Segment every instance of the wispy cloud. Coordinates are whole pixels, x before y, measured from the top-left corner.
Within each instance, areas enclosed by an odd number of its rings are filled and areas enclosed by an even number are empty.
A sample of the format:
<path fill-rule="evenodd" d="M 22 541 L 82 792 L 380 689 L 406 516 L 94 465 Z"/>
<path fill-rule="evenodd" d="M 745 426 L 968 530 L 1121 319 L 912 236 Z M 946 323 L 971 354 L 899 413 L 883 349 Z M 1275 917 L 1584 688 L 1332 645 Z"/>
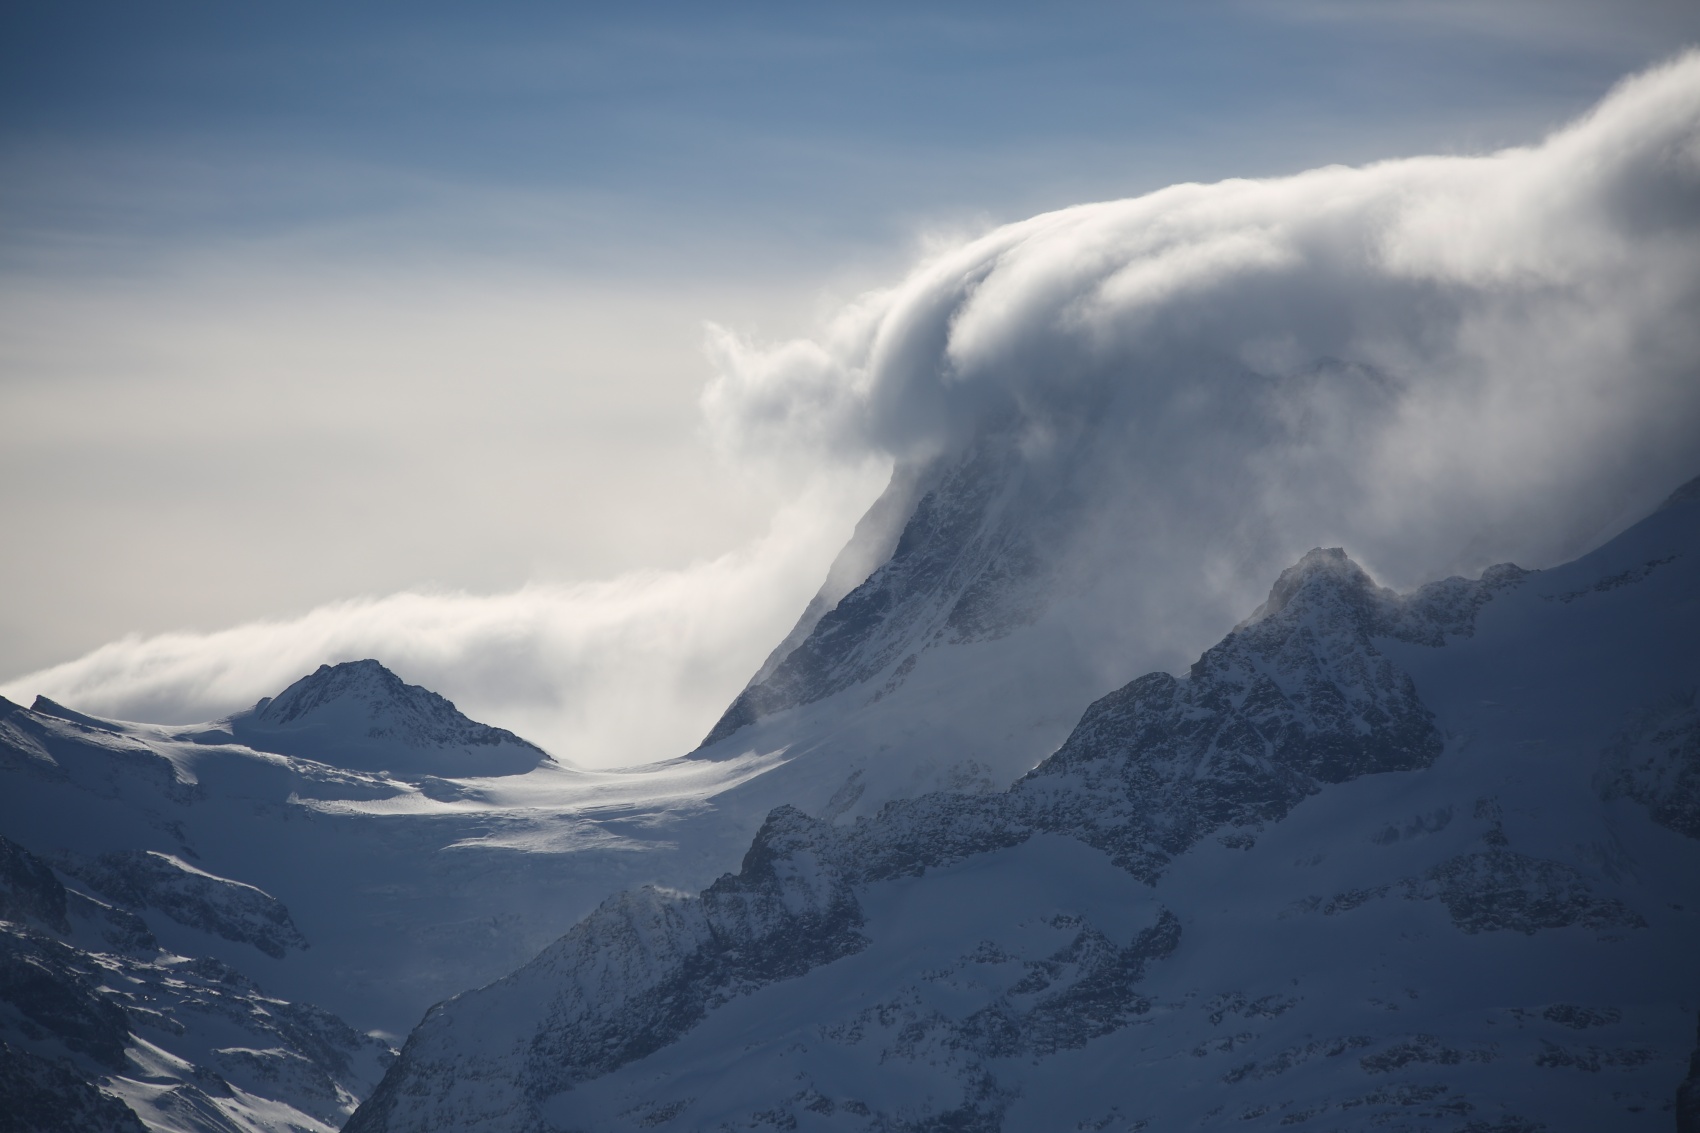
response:
<path fill-rule="evenodd" d="M 490 720 L 531 736 L 566 758 L 605 765 L 686 751 L 802 608 L 881 463 L 950 448 L 992 412 L 1023 420 L 1035 453 L 1063 450 L 1085 420 L 1104 438 L 1090 465 L 1103 523 L 1082 552 L 1117 599 L 1093 615 L 1116 632 L 1122 668 L 1181 660 L 1249 610 L 1276 572 L 1311 545 L 1343 545 L 1395 584 L 1506 559 L 1542 566 L 1584 550 L 1700 467 L 1700 54 L 1626 82 L 1594 112 L 1536 145 L 1480 157 L 1419 158 L 1268 180 L 1177 186 L 1144 197 L 1051 212 L 932 253 L 902 280 L 847 305 L 811 336 L 771 344 L 715 329 L 709 346 L 719 372 L 702 405 L 717 442 L 743 460 L 778 461 L 809 488 L 760 543 L 691 568 L 578 587 L 533 586 L 496 596 L 412 592 L 214 632 L 131 638 L 7 685 L 8 696 L 41 692 L 91 711 L 163 719 L 212 715 L 254 700 L 325 660 L 372 654 Z"/>
<path fill-rule="evenodd" d="M 1037 434 L 1062 434 L 1087 416 L 1119 437 L 1092 488 L 1125 540 L 1104 539 L 1102 568 L 1139 581 L 1149 617 L 1193 611 L 1192 644 L 1310 545 L 1340 543 L 1400 584 L 1504 559 L 1547 565 L 1579 552 L 1700 469 L 1700 73 L 1700 54 L 1690 54 L 1621 85 L 1595 111 L 1536 145 L 1478 157 L 1422 158 L 1316 170 L 1291 178 L 1176 186 L 1144 197 L 1047 213 L 934 256 L 892 288 L 863 297 L 815 338 L 764 346 L 721 331 L 714 344 L 721 371 L 704 404 L 724 444 L 908 456 L 950 446 L 988 413 L 1016 414 Z"/>
<path fill-rule="evenodd" d="M 132 636 L 100 647 L 81 658 L 12 680 L 0 692 L 17 700 L 40 694 L 101 715 L 158 722 L 192 722 L 225 714 L 276 691 L 325 662 L 377 657 L 408 680 L 445 693 L 471 716 L 515 730 L 568 761 L 587 766 L 617 766 L 676 756 L 691 749 L 797 616 L 825 573 L 878 469 L 817 485 L 780 513 L 768 535 L 745 548 L 683 569 L 632 573 L 609 581 L 576 585 L 532 585 L 499 595 L 420 591 L 327 604 L 298 617 L 250 622 L 214 632 Z"/>

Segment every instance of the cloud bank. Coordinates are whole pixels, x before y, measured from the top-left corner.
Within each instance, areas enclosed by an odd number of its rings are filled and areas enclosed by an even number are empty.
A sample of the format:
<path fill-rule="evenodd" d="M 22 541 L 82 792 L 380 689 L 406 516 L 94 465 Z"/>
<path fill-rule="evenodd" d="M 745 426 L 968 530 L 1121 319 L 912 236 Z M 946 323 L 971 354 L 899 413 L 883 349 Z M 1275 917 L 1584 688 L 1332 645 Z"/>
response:
<path fill-rule="evenodd" d="M 855 516 L 844 502 L 866 500 L 868 478 L 853 476 L 830 485 L 815 485 L 777 516 L 768 536 L 742 550 L 680 570 L 631 573 L 610 581 L 576 585 L 534 585 L 499 595 L 411 592 L 324 605 L 296 618 L 252 622 L 209 633 L 178 633 L 120 639 L 72 661 L 0 685 L 0 694 L 25 702 L 38 693 L 99 716 L 164 723 L 186 723 L 215 718 L 275 693 L 322 663 L 376 657 L 408 681 L 442 692 L 471 717 L 512 729 L 568 762 L 586 766 L 615 766 L 674 757 L 690 750 L 791 624 L 814 591 Z"/>
<path fill-rule="evenodd" d="M 702 400 L 709 431 L 738 458 L 782 467 L 862 468 L 949 452 L 989 419 L 1017 420 L 1035 461 L 1073 452 L 1071 438 L 1098 437 L 1089 470 L 1100 510 L 1091 561 L 1129 598 L 1115 613 L 1116 640 L 1152 639 L 1121 677 L 1187 658 L 1251 609 L 1278 570 L 1313 545 L 1343 545 L 1387 582 L 1402 585 L 1507 559 L 1538 567 L 1572 557 L 1646 511 L 1700 465 L 1700 57 L 1694 52 L 1622 84 L 1590 114 L 1534 145 L 1484 156 L 1418 158 L 1268 180 L 1179 185 L 1147 196 L 1050 212 L 931 255 L 892 288 L 862 296 L 807 339 L 761 345 L 711 327 L 709 349 L 719 372 Z M 796 617 L 849 529 L 841 507 L 853 494 L 796 504 L 759 545 L 687 571 L 638 575 L 588 587 L 529 587 L 507 595 L 411 594 L 326 606 L 298 619 L 123 641 L 5 686 L 7 696 L 45 693 L 88 711 L 163 721 L 210 717 L 254 701 L 323 661 L 370 655 L 572 761 L 607 765 L 687 751 Z"/>
<path fill-rule="evenodd" d="M 819 451 L 913 457 L 949 448 L 991 413 L 1018 414 L 1038 436 L 1063 435 L 1079 421 L 1113 422 L 1126 440 L 1112 495 L 1138 499 L 1143 521 L 1237 530 L 1259 576 L 1318 542 L 1343 543 L 1400 583 L 1505 557 L 1538 566 L 1578 553 L 1700 469 L 1700 52 L 1621 83 L 1594 111 L 1535 145 L 1477 157 L 1430 157 L 1318 170 L 1282 179 L 1179 185 L 1136 199 L 1073 207 L 1005 227 L 926 261 L 896 286 L 851 305 L 815 339 L 762 346 L 717 329 L 711 345 L 721 374 L 704 399 L 711 427 L 734 450 L 800 445 Z"/>

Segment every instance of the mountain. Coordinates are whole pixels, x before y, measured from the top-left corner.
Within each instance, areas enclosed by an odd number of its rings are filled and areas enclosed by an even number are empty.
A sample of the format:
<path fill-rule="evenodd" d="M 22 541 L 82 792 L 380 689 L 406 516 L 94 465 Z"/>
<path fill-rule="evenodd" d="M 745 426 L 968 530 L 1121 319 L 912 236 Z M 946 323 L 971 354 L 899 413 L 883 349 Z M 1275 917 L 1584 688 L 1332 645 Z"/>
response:
<path fill-rule="evenodd" d="M 82 1133 L 96 1129 L 140 1133 L 144 1116 L 149 1128 L 237 1133 L 263 1129 L 334 1130 L 375 1083 L 395 1053 L 384 1041 L 357 1032 L 328 1011 L 268 995 L 242 972 L 214 958 L 185 956 L 163 947 L 134 909 L 164 904 L 174 918 L 203 918 L 219 933 L 269 947 L 301 946 L 286 911 L 268 895 L 162 856 L 108 857 L 90 872 L 90 881 L 64 884 L 46 862 L 11 840 L 0 839 L 0 1104 L 14 1128 Z"/>
<path fill-rule="evenodd" d="M 196 736 L 202 742 L 235 741 L 259 751 L 304 756 L 350 769 L 387 770 L 393 774 L 459 777 L 523 774 L 552 759 L 547 753 L 508 731 L 472 721 L 460 713 L 449 700 L 419 686 L 406 684 L 374 659 L 324 666 L 272 697 Z"/>
<path fill-rule="evenodd" d="M 651 860 L 670 860 L 685 883 L 705 884 L 737 853 L 688 828 L 712 795 L 771 765 L 771 761 L 692 762 L 614 773 L 572 770 L 510 733 L 468 720 L 441 697 L 405 683 L 373 660 L 323 667 L 247 713 L 181 729 L 102 719 L 41 699 L 29 708 L 0 701 L 0 1063 L 0 1113 L 33 1114 L 27 1129 L 133 1128 L 138 1113 L 154 1128 L 189 1133 L 334 1129 L 376 1083 L 392 1046 L 433 1002 L 514 969 L 567 929 L 611 889 L 658 877 Z"/>
<path fill-rule="evenodd" d="M 1127 629 L 1121 617 L 1092 616 L 1095 592 L 1122 582 L 1081 569 L 1081 540 L 1101 513 L 1088 506 L 1104 440 L 1087 429 L 1053 454 L 1031 452 L 1018 424 L 993 420 L 965 445 L 916 466 L 902 466 L 834 571 L 836 582 L 804 614 L 797 628 L 710 730 L 693 758 L 722 759 L 757 752 L 786 751 L 788 764 L 751 790 L 768 792 L 767 803 L 794 802 L 812 811 L 830 807 L 847 814 L 871 813 L 886 801 L 941 787 L 976 784 L 989 789 L 1030 767 L 1038 754 L 1055 748 L 1084 703 L 1115 686 L 1119 665 L 1101 663 L 1107 647 L 1093 634 L 1116 636 Z"/>
<path fill-rule="evenodd" d="M 783 806 L 771 811 L 736 871 L 692 895 L 653 886 L 616 895 L 514 974 L 432 1008 L 348 1131 L 660 1129 L 1014 1130 L 1232 1128 L 1503 1130 L 1668 1129 L 1680 1087 L 1686 1112 L 1700 983 L 1700 708 L 1700 484 L 1690 484 L 1655 514 L 1575 563 L 1536 573 L 1507 565 L 1399 595 L 1380 587 L 1340 550 L 1314 550 L 1280 576 L 1263 605 L 1179 676 L 1151 672 L 1094 701 L 1051 755 L 1003 790 L 936 791 L 864 811 Z M 837 676 L 893 664 L 881 621 L 844 616 L 811 628 L 812 654 L 751 687 L 721 740 L 842 693 Z M 970 589 L 927 564 L 925 539 L 900 545 L 863 594 L 886 593 L 885 616 L 919 593 L 929 643 L 1021 623 L 1023 606 L 1001 597 L 983 622 L 956 613 Z M 1024 578 L 1009 544 L 939 535 L 982 564 L 975 577 Z"/>

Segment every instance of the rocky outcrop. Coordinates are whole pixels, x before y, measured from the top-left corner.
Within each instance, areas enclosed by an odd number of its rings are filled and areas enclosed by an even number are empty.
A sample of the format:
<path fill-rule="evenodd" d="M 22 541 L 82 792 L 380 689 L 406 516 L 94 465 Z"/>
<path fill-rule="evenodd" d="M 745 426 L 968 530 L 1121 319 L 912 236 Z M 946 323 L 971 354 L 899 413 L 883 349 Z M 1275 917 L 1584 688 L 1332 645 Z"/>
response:
<path fill-rule="evenodd" d="M 184 957 L 162 950 L 140 916 L 68 887 L 45 862 L 12 841 L 0 840 L 6 868 L 6 915 L 0 923 L 0 1129 L 138 1131 L 142 1113 L 154 1127 L 194 1133 L 339 1124 L 387 1067 L 389 1048 L 321 1009 L 268 996 L 244 974 L 217 959 Z M 258 945 L 295 938 L 285 911 L 257 889 L 206 875 L 159 855 L 107 855 L 86 865 L 121 899 Z"/>
<path fill-rule="evenodd" d="M 406 1126 L 428 1111 L 449 1112 L 458 1128 L 529 1128 L 536 1124 L 535 1101 L 646 1056 L 673 1041 L 718 1005 L 774 981 L 790 978 L 862 948 L 861 917 L 839 840 L 830 827 L 789 807 L 770 814 L 735 875 L 726 875 L 696 898 L 649 888 L 611 898 L 535 961 L 464 1002 L 480 1018 L 502 1017 L 504 1038 L 469 1070 L 479 1083 L 470 1090 L 456 1035 L 461 1023 L 461 1000 L 433 1008 L 402 1050 L 398 1066 L 345 1128 L 352 1132 Z"/>
<path fill-rule="evenodd" d="M 1376 648 L 1380 637 L 1439 647 L 1448 636 L 1470 633 L 1475 613 L 1490 596 L 1521 577 L 1516 568 L 1496 568 L 1474 583 L 1452 578 L 1403 598 L 1378 586 L 1339 549 L 1318 549 L 1282 574 L 1264 605 L 1248 621 L 1203 655 L 1183 679 L 1160 672 L 1143 677 L 1091 705 L 1063 747 L 1011 790 L 1013 809 L 1035 827 L 1079 836 L 1146 881 L 1154 881 L 1168 862 L 1210 834 L 1231 826 L 1247 839 L 1322 787 L 1368 774 L 1415 770 L 1433 762 L 1444 741 L 1409 677 Z"/>
<path fill-rule="evenodd" d="M 71 930 L 66 915 L 67 893 L 48 864 L 7 838 L 0 836 L 0 920 L 40 923 L 65 933 Z"/>
<path fill-rule="evenodd" d="M 1576 925 L 1595 930 L 1648 927 L 1645 918 L 1616 899 L 1598 897 L 1578 871 L 1559 862 L 1539 859 L 1497 845 L 1486 849 L 1448 859 L 1406 883 L 1406 896 L 1417 899 L 1436 899 L 1446 906 L 1454 925 L 1465 933 L 1513 931 L 1531 935 L 1538 931 Z"/>
<path fill-rule="evenodd" d="M 100 1092 L 96 1086 L 60 1064 L 0 1041 L 0 1130 L 4 1133 L 144 1133 L 145 1127 L 135 1113 L 120 1100 Z"/>
<path fill-rule="evenodd" d="M 281 958 L 290 950 L 309 946 L 282 903 L 256 887 L 206 873 L 173 856 L 155 851 L 116 851 L 85 859 L 67 855 L 63 860 L 67 870 L 104 897 L 135 910 L 156 908 L 177 922 L 235 942 L 246 943 L 275 958 Z"/>
<path fill-rule="evenodd" d="M 46 936 L 9 923 L 0 923 L 0 1000 L 8 1016 L 6 1029 L 13 1032 L 14 1043 L 21 1036 L 85 1059 L 109 1071 L 121 1070 L 129 1040 L 129 1020 L 124 1010 L 104 988 L 99 968 L 90 964 L 86 954 Z"/>
<path fill-rule="evenodd" d="M 1318 550 L 1281 576 L 1264 606 L 1179 678 L 1154 673 L 1093 704 L 1061 749 L 1006 792 L 977 795 L 935 793 L 892 804 L 841 829 L 784 806 L 771 814 L 736 875 L 727 875 L 696 898 L 645 890 L 612 899 L 529 965 L 500 982 L 432 1009 L 379 1089 L 347 1126 L 352 1133 L 444 1127 L 494 1131 L 544 1128 L 544 1103 L 676 1044 L 722 1005 L 866 949 L 862 895 L 875 887 L 1054 835 L 1084 843 L 1148 885 L 1175 859 L 1209 835 L 1229 830 L 1248 840 L 1329 784 L 1430 766 L 1445 742 L 1411 681 L 1376 645 L 1387 638 L 1428 647 L 1471 632 L 1476 611 L 1523 573 L 1506 567 L 1473 582 L 1448 580 L 1404 598 L 1378 587 L 1340 551 Z M 884 1060 L 942 1060 L 963 1096 L 925 1121 L 892 1128 L 995 1128 L 1008 1098 L 997 1085 L 992 1060 L 1049 1057 L 1125 1028 L 1152 1008 L 1138 989 L 1150 963 L 1172 954 L 1182 937 L 1181 920 L 1166 910 L 1128 941 L 1071 914 L 1046 922 L 1065 939 L 1035 957 L 990 944 L 956 962 L 977 997 L 946 1010 L 913 984 L 833 1028 L 830 1040 Z M 1445 876 L 1443 901 L 1469 889 L 1462 867 Z"/>
<path fill-rule="evenodd" d="M 738 695 L 702 742 L 705 747 L 766 716 L 823 699 L 891 670 L 892 681 L 900 682 L 914 666 L 917 650 L 996 639 L 1035 619 L 1046 605 L 1055 548 L 1047 553 L 1045 533 L 1061 524 L 1070 504 L 1069 494 L 1015 455 L 1021 439 L 1010 431 L 987 431 L 950 463 L 926 474 L 931 484 L 915 505 L 888 560 L 823 614 L 805 612 L 813 626 L 800 642 Z"/>
<path fill-rule="evenodd" d="M 1646 807 L 1654 821 L 1689 838 L 1700 839 L 1700 709 L 1696 703 L 1696 689 L 1690 688 L 1671 694 L 1639 713 L 1635 721 L 1606 753 L 1602 786 L 1604 798 L 1629 797 Z"/>

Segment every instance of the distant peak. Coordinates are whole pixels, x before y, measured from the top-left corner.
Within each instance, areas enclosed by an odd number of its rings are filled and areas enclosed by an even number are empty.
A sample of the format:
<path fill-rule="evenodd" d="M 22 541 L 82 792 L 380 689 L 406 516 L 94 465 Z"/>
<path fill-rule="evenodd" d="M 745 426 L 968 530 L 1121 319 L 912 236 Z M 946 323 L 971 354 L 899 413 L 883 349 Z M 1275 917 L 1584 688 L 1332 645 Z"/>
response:
<path fill-rule="evenodd" d="M 355 661 L 321 665 L 312 673 L 294 682 L 275 697 L 262 698 L 252 709 L 253 715 L 277 723 L 284 723 L 331 701 L 345 699 L 356 700 L 369 705 L 416 700 L 437 701 L 430 707 L 459 715 L 451 702 L 421 687 L 409 685 L 377 660 L 369 658 Z"/>
<path fill-rule="evenodd" d="M 393 672 L 376 659 L 367 658 L 359 660 L 330 664 L 321 664 L 313 673 L 301 679 L 308 682 L 347 681 L 363 679 L 404 688 L 404 682 Z"/>
<path fill-rule="evenodd" d="M 551 758 L 540 749 L 508 731 L 466 718 L 450 700 L 424 687 L 407 683 L 374 658 L 322 665 L 272 697 L 264 699 L 229 720 L 236 738 L 259 749 L 316 758 L 349 767 L 420 772 L 443 775 L 509 774 L 528 770 Z"/>
<path fill-rule="evenodd" d="M 1257 621 L 1277 614 L 1287 607 L 1296 596 L 1315 580 L 1324 579 L 1336 580 L 1352 591 L 1373 591 L 1378 588 L 1370 576 L 1339 547 L 1331 548 L 1315 548 L 1309 551 L 1292 566 L 1284 570 L 1273 585 L 1268 598 L 1248 621 Z"/>
<path fill-rule="evenodd" d="M 33 713 L 98 728 L 110 730 L 112 722 L 85 714 L 66 707 L 42 695 L 37 695 L 30 708 Z"/>

